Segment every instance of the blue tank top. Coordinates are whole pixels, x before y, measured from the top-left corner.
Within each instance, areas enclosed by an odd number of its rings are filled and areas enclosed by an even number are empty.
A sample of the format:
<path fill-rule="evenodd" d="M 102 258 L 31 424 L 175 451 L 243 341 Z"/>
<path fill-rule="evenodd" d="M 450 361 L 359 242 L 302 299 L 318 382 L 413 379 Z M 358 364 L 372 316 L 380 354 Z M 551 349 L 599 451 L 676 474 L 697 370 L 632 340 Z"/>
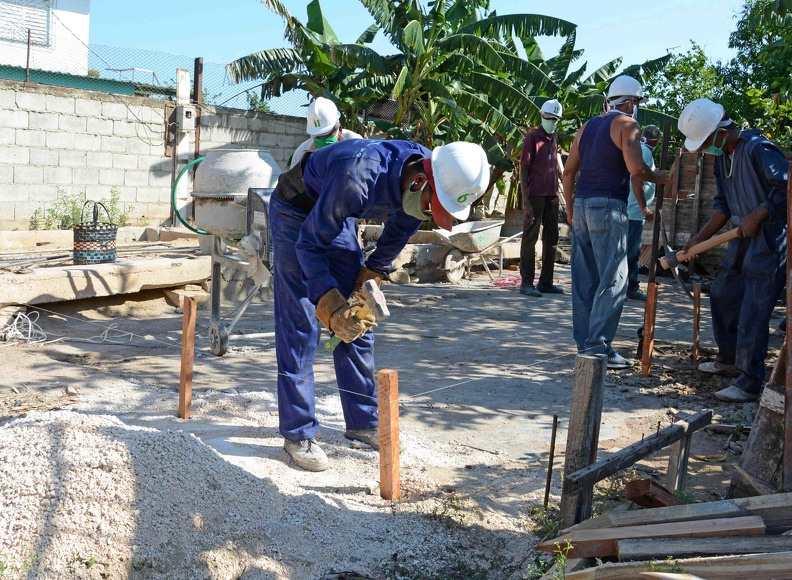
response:
<path fill-rule="evenodd" d="M 579 143 L 579 154 L 581 158 L 581 165 L 575 194 L 576 198 L 584 198 L 603 197 L 617 199 L 627 203 L 630 190 L 630 175 L 623 157 L 622 151 L 614 144 L 610 134 L 611 123 L 621 113 L 611 113 L 592 118 L 588 122 Z"/>

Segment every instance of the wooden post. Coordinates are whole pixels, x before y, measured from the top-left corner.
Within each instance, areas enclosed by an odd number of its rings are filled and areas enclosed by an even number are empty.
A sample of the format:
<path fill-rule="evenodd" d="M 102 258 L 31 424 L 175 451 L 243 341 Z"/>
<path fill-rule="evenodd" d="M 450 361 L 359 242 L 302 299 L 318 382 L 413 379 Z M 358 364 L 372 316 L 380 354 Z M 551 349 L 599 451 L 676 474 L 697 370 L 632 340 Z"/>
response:
<path fill-rule="evenodd" d="M 699 221 L 700 221 L 702 188 L 703 177 L 704 169 L 703 165 L 704 157 L 703 153 L 699 153 L 696 162 L 696 176 L 694 190 L 695 199 L 693 201 L 694 205 L 693 226 L 694 232 L 698 232 L 700 228 Z M 696 274 L 696 259 L 695 257 L 690 260 L 688 269 L 691 274 Z M 681 175 L 681 163 L 680 165 L 680 177 Z M 673 240 L 671 243 L 674 244 Z"/>
<path fill-rule="evenodd" d="M 595 462 L 596 458 L 604 392 L 605 377 L 607 369 L 607 357 L 603 355 L 578 355 L 576 358 L 564 469 L 565 474 L 573 473 Z M 560 527 L 565 528 L 587 519 L 591 516 L 593 497 L 593 485 L 586 486 L 580 493 L 573 492 L 570 481 L 565 478 L 563 485 L 560 512 Z"/>
<path fill-rule="evenodd" d="M 178 417 L 184 419 L 189 419 L 191 415 L 192 391 L 196 313 L 196 301 L 194 297 L 185 296 L 183 300 L 183 322 L 179 398 Z"/>
<path fill-rule="evenodd" d="M 380 458 L 380 496 L 386 500 L 398 500 L 400 496 L 400 450 L 399 427 L 398 388 L 398 375 L 395 370 L 383 369 L 378 372 L 378 395 Z"/>
<path fill-rule="evenodd" d="M 787 363 L 785 387 L 784 430 L 783 478 L 782 483 L 784 489 L 792 488 L 792 341 L 787 341 Z M 792 286 L 789 282 L 792 269 L 792 228 L 788 227 L 787 238 L 787 306 L 786 310 L 787 324 L 787 337 L 792 331 Z M 792 212 L 792 204 L 790 200 L 792 196 L 792 168 L 788 172 L 788 186 L 787 190 L 788 202 L 788 225 Z"/>
<path fill-rule="evenodd" d="M 691 440 L 693 435 L 693 431 L 688 431 L 684 438 L 672 444 L 669 450 L 669 459 L 666 486 L 670 491 L 683 490 L 686 484 L 687 474 L 687 468 L 691 445 Z"/>
<path fill-rule="evenodd" d="M 658 298 L 658 286 L 656 282 L 649 282 L 647 286 L 647 298 L 645 306 L 644 334 L 643 339 L 643 354 L 641 364 L 642 376 L 647 377 L 651 369 L 653 354 L 654 336 L 654 332 L 656 317 L 656 310 Z"/>
<path fill-rule="evenodd" d="M 700 337 L 700 315 L 701 293 L 701 283 L 693 283 L 693 290 L 694 301 L 693 312 L 693 349 L 692 356 L 694 361 L 699 360 L 700 352 L 699 353 Z"/>

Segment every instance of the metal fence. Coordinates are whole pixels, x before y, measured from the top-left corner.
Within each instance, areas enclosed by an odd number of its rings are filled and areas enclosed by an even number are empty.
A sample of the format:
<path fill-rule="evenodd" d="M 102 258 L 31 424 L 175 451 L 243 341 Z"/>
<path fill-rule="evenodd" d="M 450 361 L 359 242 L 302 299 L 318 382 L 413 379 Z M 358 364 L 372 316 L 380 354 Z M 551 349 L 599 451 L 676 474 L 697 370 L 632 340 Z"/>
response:
<path fill-rule="evenodd" d="M 0 0 L 0 78 L 123 94 L 145 96 L 170 100 L 175 99 L 176 69 L 185 69 L 194 74 L 196 58 L 137 49 L 115 47 L 88 43 L 88 21 L 82 26 L 78 20 L 65 18 L 51 4 L 50 0 Z M 204 62 L 203 67 L 203 101 L 208 104 L 241 109 L 253 109 L 287 115 L 304 116 L 309 95 L 301 91 L 294 91 L 265 102 L 261 100 L 259 80 L 233 84 L 227 74 L 224 64 Z"/>

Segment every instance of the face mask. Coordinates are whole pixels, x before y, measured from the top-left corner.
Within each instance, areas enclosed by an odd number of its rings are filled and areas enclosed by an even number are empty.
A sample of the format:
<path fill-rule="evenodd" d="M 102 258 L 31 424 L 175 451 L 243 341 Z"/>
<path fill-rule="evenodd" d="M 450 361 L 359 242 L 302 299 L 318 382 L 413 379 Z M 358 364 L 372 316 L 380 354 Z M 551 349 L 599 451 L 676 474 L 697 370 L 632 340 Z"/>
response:
<path fill-rule="evenodd" d="M 641 144 L 645 145 L 649 150 L 653 152 L 656 148 L 657 144 L 653 146 L 652 145 L 648 145 L 647 139 L 645 137 L 641 137 L 641 141 L 640 139 Z"/>
<path fill-rule="evenodd" d="M 631 116 L 633 117 L 631 118 L 637 119 L 638 112 L 638 108 L 637 104 L 633 104 L 633 108 Z"/>
<path fill-rule="evenodd" d="M 541 124 L 544 130 L 549 134 L 554 133 L 557 125 L 558 121 L 555 120 L 542 118 L 541 120 Z"/>
<path fill-rule="evenodd" d="M 420 190 L 414 191 L 411 189 L 415 183 L 413 181 L 403 193 L 402 202 L 402 206 L 405 213 L 422 221 L 430 219 L 431 213 L 422 209 L 422 197 L 426 182 Z"/>
<path fill-rule="evenodd" d="M 715 145 L 719 131 L 716 131 L 715 137 L 714 137 L 712 145 L 705 149 L 704 153 L 710 154 L 718 157 L 723 155 L 723 147 L 725 144 L 726 139 L 725 138 L 719 147 Z"/>
<path fill-rule="evenodd" d="M 313 140 L 315 145 L 318 150 L 324 147 L 336 143 L 338 140 L 338 136 L 336 132 L 330 136 L 324 137 L 315 137 Z"/>

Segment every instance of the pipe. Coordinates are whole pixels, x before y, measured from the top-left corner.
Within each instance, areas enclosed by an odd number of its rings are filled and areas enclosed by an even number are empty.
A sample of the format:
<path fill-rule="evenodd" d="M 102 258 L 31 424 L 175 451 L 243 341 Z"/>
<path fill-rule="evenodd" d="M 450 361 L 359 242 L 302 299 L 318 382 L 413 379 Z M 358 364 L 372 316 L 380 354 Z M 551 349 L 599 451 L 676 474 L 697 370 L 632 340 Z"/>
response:
<path fill-rule="evenodd" d="M 204 157 L 198 157 L 186 165 L 179 173 L 173 185 L 171 196 L 171 204 L 174 214 L 181 223 L 187 228 L 193 232 L 203 235 L 211 235 L 210 233 L 198 228 L 193 227 L 183 219 L 177 207 L 176 198 L 177 188 L 180 180 L 189 168 L 199 163 L 204 160 Z"/>

